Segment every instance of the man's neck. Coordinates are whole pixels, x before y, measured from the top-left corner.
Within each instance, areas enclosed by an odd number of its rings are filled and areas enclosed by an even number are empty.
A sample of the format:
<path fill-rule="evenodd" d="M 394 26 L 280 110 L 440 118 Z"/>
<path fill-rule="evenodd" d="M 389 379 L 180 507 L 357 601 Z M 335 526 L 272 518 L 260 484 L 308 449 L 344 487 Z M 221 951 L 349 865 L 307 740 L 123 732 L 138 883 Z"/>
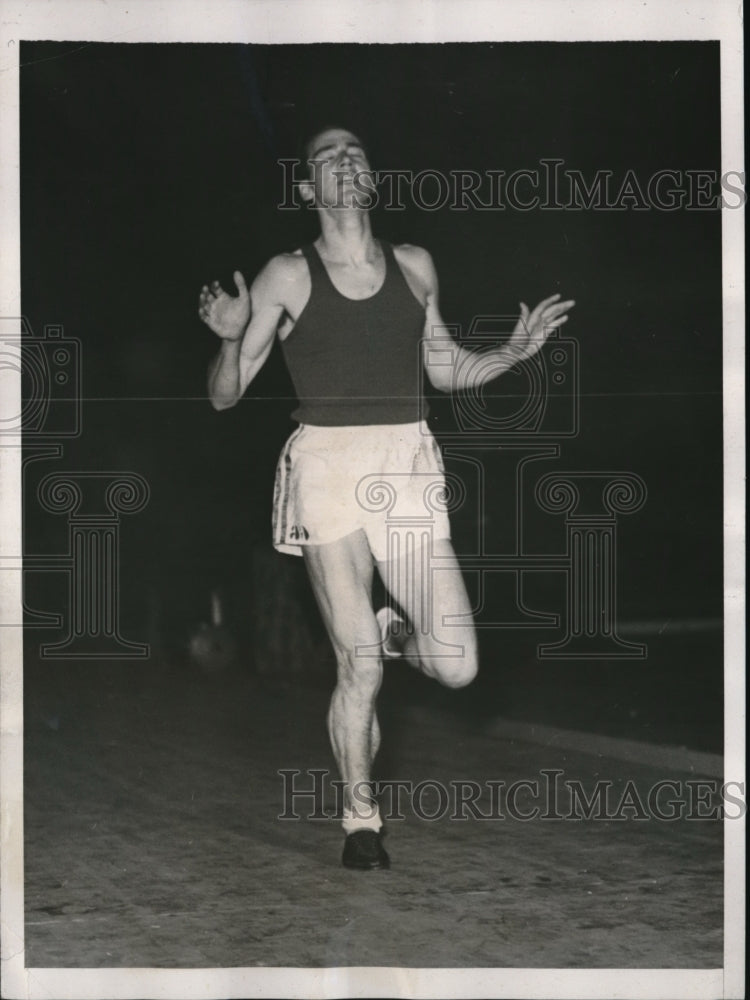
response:
<path fill-rule="evenodd" d="M 371 262 L 377 253 L 375 241 L 371 230 L 369 217 L 365 211 L 337 209 L 328 211 L 324 210 L 319 212 L 321 235 L 316 242 L 318 249 L 327 259 L 356 266 Z"/>

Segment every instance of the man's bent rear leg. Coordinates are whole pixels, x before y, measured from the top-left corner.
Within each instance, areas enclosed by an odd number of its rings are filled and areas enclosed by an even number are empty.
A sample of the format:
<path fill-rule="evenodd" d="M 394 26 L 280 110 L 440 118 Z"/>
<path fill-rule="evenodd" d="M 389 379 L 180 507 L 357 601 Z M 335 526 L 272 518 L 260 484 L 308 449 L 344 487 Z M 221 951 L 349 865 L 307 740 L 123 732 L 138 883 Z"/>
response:
<path fill-rule="evenodd" d="M 400 641 L 402 655 L 427 675 L 450 687 L 457 688 L 468 684 L 476 677 L 478 662 L 476 636 L 469 597 L 450 539 L 436 539 L 424 546 L 406 547 L 406 553 L 398 559 L 377 562 L 377 566 L 386 588 L 408 617 L 412 625 L 412 631 Z"/>

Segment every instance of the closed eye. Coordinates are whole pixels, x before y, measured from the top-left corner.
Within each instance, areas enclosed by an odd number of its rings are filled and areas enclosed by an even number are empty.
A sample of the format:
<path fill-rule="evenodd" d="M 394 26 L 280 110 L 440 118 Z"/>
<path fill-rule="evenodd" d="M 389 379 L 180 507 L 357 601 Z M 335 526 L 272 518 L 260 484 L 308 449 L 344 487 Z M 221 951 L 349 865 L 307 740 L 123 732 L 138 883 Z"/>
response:
<path fill-rule="evenodd" d="M 335 148 L 333 145 L 329 145 L 320 149 L 316 151 L 310 156 L 310 160 L 320 159 L 324 155 L 330 154 Z"/>
<path fill-rule="evenodd" d="M 336 149 L 336 145 L 329 145 L 316 151 L 310 156 L 310 160 L 320 159 L 333 153 Z M 364 150 L 362 146 L 357 144 L 351 144 L 347 146 L 347 151 L 364 157 Z"/>

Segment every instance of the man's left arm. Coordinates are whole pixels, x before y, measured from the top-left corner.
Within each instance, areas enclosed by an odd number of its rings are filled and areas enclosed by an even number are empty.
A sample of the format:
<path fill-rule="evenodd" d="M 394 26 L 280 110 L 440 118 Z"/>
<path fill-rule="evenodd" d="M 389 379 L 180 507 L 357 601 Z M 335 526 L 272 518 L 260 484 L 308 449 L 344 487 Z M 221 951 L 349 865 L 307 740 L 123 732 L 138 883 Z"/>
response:
<path fill-rule="evenodd" d="M 433 387 L 444 392 L 468 390 L 479 386 L 498 377 L 518 363 L 531 357 L 539 351 L 552 331 L 566 322 L 568 310 L 574 306 L 574 300 L 562 301 L 559 294 L 544 299 L 531 311 L 525 303 L 520 303 L 521 313 L 511 336 L 506 343 L 483 351 L 470 351 L 457 344 L 450 334 L 440 314 L 438 281 L 432 258 L 423 250 L 417 263 L 420 276 L 426 286 L 425 319 L 423 350 L 424 363 L 428 378 Z"/>

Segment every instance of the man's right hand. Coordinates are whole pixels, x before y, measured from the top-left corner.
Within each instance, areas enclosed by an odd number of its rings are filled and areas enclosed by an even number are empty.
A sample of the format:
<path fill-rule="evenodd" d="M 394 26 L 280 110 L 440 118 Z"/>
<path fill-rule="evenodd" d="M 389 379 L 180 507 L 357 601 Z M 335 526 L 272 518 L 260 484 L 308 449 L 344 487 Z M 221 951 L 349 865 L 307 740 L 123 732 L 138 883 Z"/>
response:
<path fill-rule="evenodd" d="M 239 293 L 236 297 L 225 292 L 218 281 L 203 286 L 199 298 L 199 317 L 214 333 L 224 340 L 237 341 L 241 339 L 249 322 L 251 313 L 251 298 L 242 272 L 235 271 L 233 277 Z"/>

